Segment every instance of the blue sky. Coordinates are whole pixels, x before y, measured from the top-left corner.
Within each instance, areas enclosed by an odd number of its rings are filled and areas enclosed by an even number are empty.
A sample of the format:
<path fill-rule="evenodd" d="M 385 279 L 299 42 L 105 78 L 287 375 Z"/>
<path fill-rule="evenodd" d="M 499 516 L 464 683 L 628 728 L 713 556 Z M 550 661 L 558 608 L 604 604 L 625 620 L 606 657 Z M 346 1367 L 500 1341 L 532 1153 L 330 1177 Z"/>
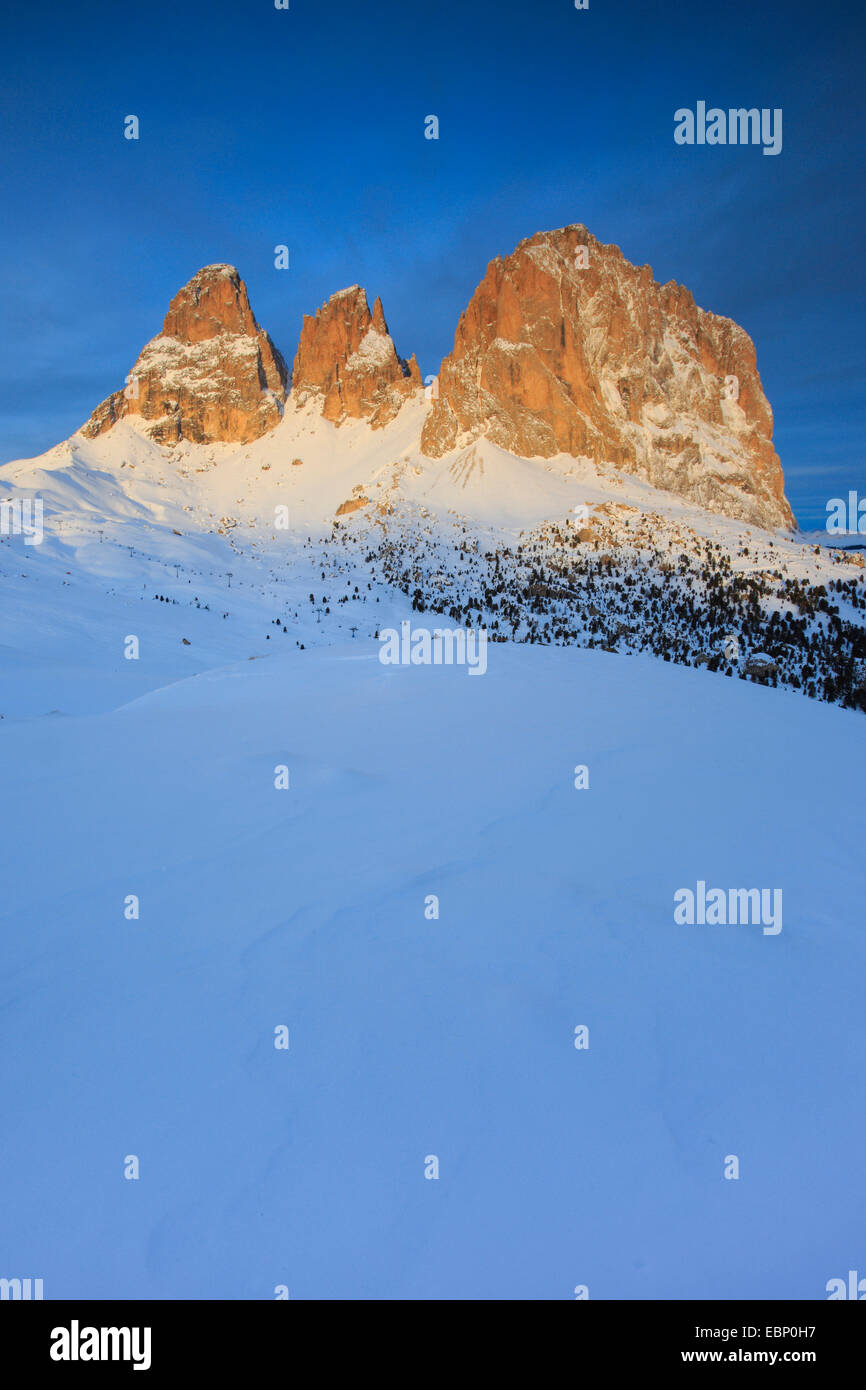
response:
<path fill-rule="evenodd" d="M 754 338 L 790 499 L 802 525 L 822 525 L 827 497 L 866 488 L 863 460 L 864 130 L 862 11 L 847 0 L 636 3 L 632 0 L 590 0 L 589 11 L 576 11 L 572 0 L 445 0 L 293 1 L 286 12 L 267 0 L 181 0 L 140 5 L 49 3 L 3 14 L 5 83 L 0 104 L 2 127 L 4 330 L 0 337 L 0 460 L 36 454 L 71 433 L 124 377 L 145 341 L 158 332 L 170 297 L 203 263 L 229 261 L 245 276 L 256 316 L 291 360 L 302 320 L 337 289 L 357 281 L 380 295 L 400 353 L 417 353 L 423 374 L 435 372 L 487 262 L 533 232 L 579 221 L 657 276 L 686 283 L 701 306 L 735 318 Z M 679 147 L 673 142 L 674 110 L 701 100 L 717 106 L 783 108 L 782 154 L 764 157 L 759 147 Z M 123 139 L 124 116 L 140 117 L 140 141 Z M 275 245 L 290 246 L 291 269 L 274 269 Z M 440 140 L 424 140 L 424 117 L 440 118 Z"/>

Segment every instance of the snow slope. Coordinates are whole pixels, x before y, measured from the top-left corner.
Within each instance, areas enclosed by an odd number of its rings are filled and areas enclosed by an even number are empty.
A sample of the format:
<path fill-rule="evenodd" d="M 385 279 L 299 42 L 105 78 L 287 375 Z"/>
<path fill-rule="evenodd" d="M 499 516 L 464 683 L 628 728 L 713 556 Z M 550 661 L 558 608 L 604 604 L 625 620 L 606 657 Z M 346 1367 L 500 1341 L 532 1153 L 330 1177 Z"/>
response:
<path fill-rule="evenodd" d="M 825 1297 L 824 1284 L 862 1259 L 865 1118 L 853 1103 L 866 1061 L 862 1006 L 863 837 L 850 796 L 866 771 L 858 714 L 638 657 L 496 645 L 483 681 L 458 668 L 389 668 L 362 640 L 204 670 L 98 713 L 0 723 L 4 771 L 2 1139 L 4 1273 L 44 1277 L 46 1297 L 269 1298 L 284 1283 L 294 1298 L 569 1298 L 584 1283 L 592 1298 Z M 784 928 L 675 926 L 673 892 L 698 881 L 784 888 Z M 573 790 L 574 764 L 590 766 L 590 789 Z M 124 920 L 124 898 L 140 896 L 140 920 Z M 722 1178 L 728 1154 L 740 1156 L 740 1180 Z M 575 1025 L 589 1025 L 589 1050 L 573 1048 Z M 289 1026 L 290 1050 L 274 1050 L 274 1028 Z M 290 790 L 274 789 L 276 765 L 290 767 Z M 140 1180 L 123 1179 L 128 1154 L 139 1156 Z M 424 918 L 427 894 L 440 897 L 439 920 Z M 439 1180 L 424 1179 L 425 1159 L 438 1155 Z"/>
<path fill-rule="evenodd" d="M 825 1282 L 862 1263 L 865 1118 L 856 1106 L 866 1053 L 862 1008 L 864 866 L 858 796 L 866 768 L 859 713 L 634 654 L 491 642 L 485 679 L 469 679 L 465 668 L 385 667 L 377 660 L 379 628 L 427 621 L 364 567 L 364 537 L 407 524 L 428 541 L 430 565 L 447 546 L 514 543 L 523 529 L 611 499 L 728 547 L 735 569 L 779 564 L 815 580 L 841 562 L 788 537 L 756 532 L 577 459 L 517 460 L 485 443 L 431 463 L 416 452 L 424 404 L 415 400 L 385 430 L 330 425 L 300 410 L 254 446 L 156 446 L 128 424 L 0 469 L 0 495 L 45 498 L 45 542 L 0 538 L 0 734 L 4 771 L 2 977 L 0 1277 L 43 1277 L 46 1297 L 269 1298 L 284 1284 L 295 1298 L 568 1298 L 584 1283 L 593 1298 L 825 1297 Z M 675 925 L 673 893 L 702 879 L 712 885 L 783 888 L 784 929 Z M 346 523 L 359 538 L 351 553 L 328 544 L 336 508 L 359 492 L 370 501 Z M 574 790 L 575 765 L 589 765 L 590 789 Z M 740 1180 L 722 1177 L 729 1154 L 740 1157 Z M 274 1049 L 277 1026 L 290 1028 L 290 1050 Z M 138 1181 L 123 1178 L 128 1154 L 141 1161 Z M 140 897 L 139 920 L 123 916 L 128 894 Z M 590 1028 L 589 1050 L 573 1047 L 578 1024 Z M 278 766 L 290 768 L 290 789 L 274 788 Z M 424 1178 L 428 1155 L 439 1157 L 439 1179 Z M 428 895 L 439 896 L 439 919 L 424 916 Z"/>
<path fill-rule="evenodd" d="M 709 512 L 606 465 L 562 455 L 552 459 L 518 459 L 484 440 L 433 461 L 420 453 L 419 437 L 428 405 L 421 394 L 408 402 L 387 428 L 372 430 L 365 421 L 346 421 L 339 429 L 316 414 L 314 408 L 288 409 L 276 430 L 249 445 L 156 445 L 133 417 L 92 440 L 79 433 L 38 459 L 17 461 L 0 468 L 0 500 L 39 497 L 44 503 L 45 540 L 28 548 L 19 537 L 0 537 L 0 585 L 10 579 L 87 588 L 99 604 L 107 597 L 139 602 L 158 593 L 188 607 L 198 600 L 232 616 L 228 626 L 262 637 L 261 618 L 290 607 L 293 639 L 313 643 L 345 639 L 354 625 L 372 635 L 385 616 L 353 602 L 327 611 L 321 597 L 321 561 L 340 506 L 359 498 L 364 506 L 338 522 L 349 533 L 416 548 L 417 530 L 431 537 L 430 558 L 439 542 L 453 553 L 467 534 L 486 547 L 514 546 L 543 522 L 583 524 L 580 519 L 600 507 L 617 519 L 616 547 L 630 548 L 629 530 L 644 517 L 661 549 L 698 551 L 707 539 L 725 549 L 736 572 L 760 574 L 781 568 L 787 577 L 814 584 L 861 577 L 864 571 L 830 546 L 791 533 L 769 532 Z M 312 633 L 300 614 L 312 589 L 319 609 Z M 56 602 L 76 614 L 82 602 L 60 594 Z M 363 594 L 375 570 L 364 575 L 353 569 Z M 391 598 L 375 581 L 371 586 L 385 605 Z M 843 601 L 843 616 L 860 621 Z M 225 655 L 241 654 L 230 644 Z"/>

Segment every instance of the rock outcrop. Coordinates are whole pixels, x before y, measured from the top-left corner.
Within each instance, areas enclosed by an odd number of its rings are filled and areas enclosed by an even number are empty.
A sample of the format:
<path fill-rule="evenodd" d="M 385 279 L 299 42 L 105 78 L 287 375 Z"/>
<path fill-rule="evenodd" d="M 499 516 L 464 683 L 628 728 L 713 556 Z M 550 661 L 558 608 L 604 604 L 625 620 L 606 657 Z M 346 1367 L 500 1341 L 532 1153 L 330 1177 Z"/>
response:
<path fill-rule="evenodd" d="M 146 344 L 130 374 L 127 386 L 104 400 L 82 430 L 89 437 L 105 432 L 124 416 L 141 416 L 152 439 L 168 444 L 184 439 L 200 443 L 221 441 L 247 443 L 269 431 L 279 422 L 286 397 L 287 371 L 283 359 L 253 315 L 245 285 L 234 266 L 219 264 L 202 268 L 171 301 L 161 334 Z"/>
<path fill-rule="evenodd" d="M 581 224 L 527 238 L 510 256 L 493 260 L 457 327 L 453 352 L 442 363 L 437 394 L 422 434 L 422 451 L 435 458 L 484 436 L 516 455 L 549 457 L 563 453 L 607 463 L 714 511 L 771 528 L 793 525 L 780 463 L 772 445 L 772 413 L 760 382 L 753 343 L 737 323 L 699 308 L 688 290 L 674 283 L 657 284 L 649 266 L 631 266 L 617 247 L 600 244 Z"/>
<path fill-rule="evenodd" d="M 292 399 L 297 408 L 312 400 L 321 405 L 321 415 L 338 425 L 348 418 L 367 419 L 374 428 L 385 425 L 396 415 L 406 398 L 421 387 L 420 371 L 414 355 L 406 362 L 398 356 L 384 317 L 381 300 L 377 298 L 371 315 L 365 291 L 358 284 L 336 293 L 312 316 L 305 315 L 292 378 Z"/>

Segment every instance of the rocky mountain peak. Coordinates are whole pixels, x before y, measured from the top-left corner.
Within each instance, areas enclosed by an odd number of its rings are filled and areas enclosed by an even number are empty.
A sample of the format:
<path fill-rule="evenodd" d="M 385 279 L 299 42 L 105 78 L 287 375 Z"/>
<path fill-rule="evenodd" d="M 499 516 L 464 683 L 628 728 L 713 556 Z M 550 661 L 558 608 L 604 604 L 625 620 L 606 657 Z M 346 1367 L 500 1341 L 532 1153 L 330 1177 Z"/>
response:
<path fill-rule="evenodd" d="M 246 287 L 236 268 L 226 264 L 214 264 L 201 269 L 172 299 L 163 326 L 162 335 L 189 344 L 204 341 L 222 334 L 239 334 L 254 336 L 260 330 L 251 309 Z"/>
<path fill-rule="evenodd" d="M 453 351 L 442 363 L 437 393 L 422 436 L 423 452 L 435 458 L 484 436 L 515 455 L 548 457 L 563 453 L 607 463 L 716 511 L 769 527 L 792 525 L 780 463 L 772 444 L 772 414 L 761 385 L 752 341 L 736 323 L 697 307 L 689 291 L 675 283 L 657 284 L 649 266 L 633 266 L 616 246 L 601 244 L 581 223 L 525 239 L 509 257 L 495 257 L 458 323 Z"/>
<path fill-rule="evenodd" d="M 112 394 L 96 410 L 82 431 L 91 438 L 111 428 L 120 418 L 137 415 L 147 422 L 147 432 L 161 444 L 186 439 L 201 443 L 220 441 L 246 443 L 259 437 L 278 424 L 286 397 L 287 373 L 283 359 L 254 317 L 245 284 L 234 266 L 217 264 L 202 268 L 171 300 L 161 333 L 144 347 L 129 376 L 126 387 Z"/>
<path fill-rule="evenodd" d="M 292 398 L 298 408 L 313 400 L 321 405 L 321 415 L 338 425 L 348 418 L 367 419 L 374 428 L 385 425 L 396 415 L 405 399 L 421 386 L 420 372 L 413 356 L 408 363 L 399 357 L 387 327 L 381 301 L 377 296 L 372 315 L 364 289 L 356 284 L 331 296 L 312 316 L 305 315 L 293 371 Z"/>

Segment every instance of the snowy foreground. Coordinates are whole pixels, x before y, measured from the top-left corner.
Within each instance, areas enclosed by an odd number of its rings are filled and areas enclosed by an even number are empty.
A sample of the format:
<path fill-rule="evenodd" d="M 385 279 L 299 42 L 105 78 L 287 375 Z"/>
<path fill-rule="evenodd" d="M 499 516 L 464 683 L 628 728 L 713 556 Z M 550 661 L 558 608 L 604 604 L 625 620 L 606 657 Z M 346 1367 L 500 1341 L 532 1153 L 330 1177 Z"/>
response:
<path fill-rule="evenodd" d="M 92 442 L 79 435 L 42 457 L 0 469 L 0 494 L 44 499 L 44 539 L 0 538 L 0 748 L 3 764 L 0 1106 L 0 1278 L 42 1279 L 45 1297 L 238 1298 L 574 1298 L 825 1298 L 827 1282 L 864 1268 L 864 1021 L 863 715 L 803 696 L 635 653 L 490 641 L 483 678 L 464 667 L 383 665 L 377 631 L 442 624 L 379 576 L 367 552 L 392 540 L 435 584 L 440 563 L 471 587 L 481 556 L 548 518 L 565 525 L 576 506 L 626 502 L 619 548 L 643 516 L 673 550 L 723 544 L 736 571 L 769 569 L 813 584 L 861 574 L 837 554 L 714 516 L 584 461 L 521 461 L 481 445 L 433 465 L 416 453 L 423 406 L 411 403 L 386 430 L 333 426 L 297 411 L 255 446 L 162 449 L 124 424 Z M 674 895 L 699 888 L 781 891 L 780 928 L 678 922 Z M 355 543 L 331 537 L 336 509 L 361 493 L 369 503 L 343 521 Z"/>
<path fill-rule="evenodd" d="M 197 612 L 135 602 L 141 621 L 99 628 L 81 597 L 76 632 L 41 608 L 41 647 L 27 624 L 36 560 L 29 555 L 29 580 L 6 576 L 22 625 L 3 638 L 9 705 L 0 728 L 4 778 L 3 1002 L 0 1275 L 43 1278 L 45 1298 L 273 1298 L 283 1284 L 294 1298 L 569 1298 L 584 1284 L 591 1298 L 820 1298 L 829 1279 L 863 1267 L 865 1115 L 859 1104 L 866 1054 L 862 1001 L 866 886 L 859 807 L 866 771 L 861 716 L 786 693 L 634 656 L 497 644 L 482 680 L 462 668 L 384 667 L 371 637 L 301 651 L 288 637 L 262 660 L 179 644 Z M 697 884 L 783 889 L 784 929 L 674 923 L 674 892 Z M 121 639 L 142 632 L 142 660 L 122 661 Z M 589 789 L 574 789 L 575 765 L 588 766 Z M 724 1179 L 727 1156 L 739 1157 L 739 1180 Z M 289 768 L 289 789 L 274 788 L 277 766 Z M 131 894 L 141 900 L 138 920 L 123 915 Z M 577 1026 L 589 1028 L 589 1048 L 574 1047 Z M 131 1154 L 141 1165 L 137 1181 L 123 1177 Z M 289 1050 L 274 1047 L 278 1027 L 289 1028 Z"/>

